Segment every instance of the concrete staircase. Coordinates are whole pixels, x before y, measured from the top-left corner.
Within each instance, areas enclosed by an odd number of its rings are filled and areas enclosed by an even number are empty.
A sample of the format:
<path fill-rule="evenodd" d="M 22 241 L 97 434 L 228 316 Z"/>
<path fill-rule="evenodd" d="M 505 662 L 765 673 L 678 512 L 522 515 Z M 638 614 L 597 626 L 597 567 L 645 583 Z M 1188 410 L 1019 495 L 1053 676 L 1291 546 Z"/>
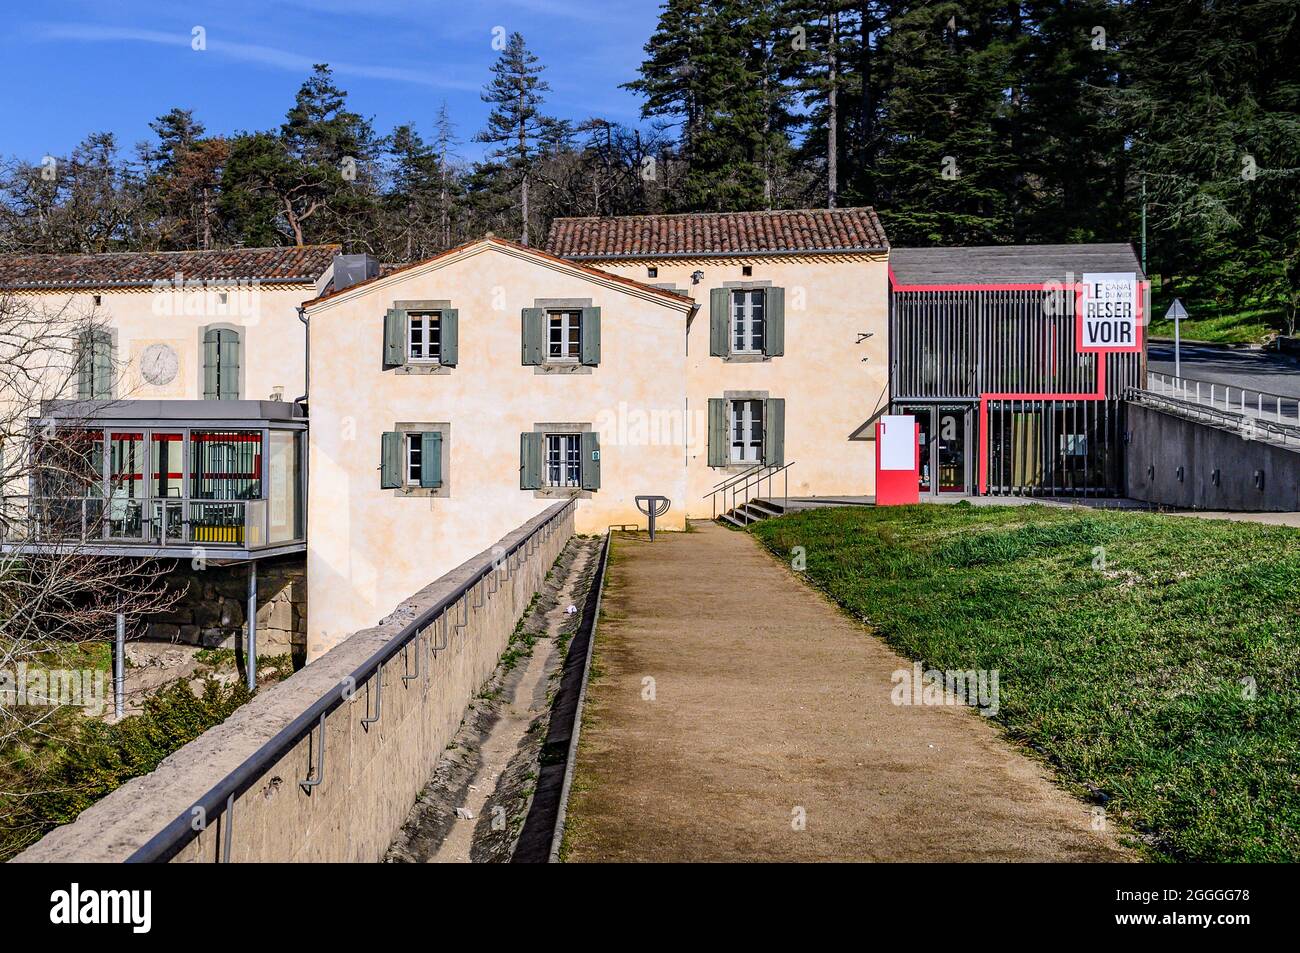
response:
<path fill-rule="evenodd" d="M 782 515 L 789 511 L 786 505 L 775 501 L 756 498 L 719 515 L 719 520 L 736 527 L 743 528 L 750 524 L 764 520 L 768 518 Z"/>
<path fill-rule="evenodd" d="M 740 528 L 769 518 L 806 510 L 832 507 L 871 506 L 876 502 L 874 496 L 856 496 L 852 497 L 756 497 L 719 515 L 718 521 Z"/>

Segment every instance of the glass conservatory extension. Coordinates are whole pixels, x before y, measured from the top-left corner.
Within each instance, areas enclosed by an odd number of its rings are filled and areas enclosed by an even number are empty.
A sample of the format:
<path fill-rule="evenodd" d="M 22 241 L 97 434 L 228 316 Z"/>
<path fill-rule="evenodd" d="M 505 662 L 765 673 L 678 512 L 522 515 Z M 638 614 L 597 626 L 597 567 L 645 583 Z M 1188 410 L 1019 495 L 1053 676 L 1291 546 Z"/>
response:
<path fill-rule="evenodd" d="M 85 404 L 45 408 L 43 419 L 33 422 L 31 470 L 25 520 L 6 519 L 10 529 L 21 528 L 3 541 L 7 550 L 67 549 L 70 544 L 103 553 L 242 559 L 299 551 L 305 548 L 305 421 L 289 403 L 258 401 L 122 401 L 88 411 Z"/>

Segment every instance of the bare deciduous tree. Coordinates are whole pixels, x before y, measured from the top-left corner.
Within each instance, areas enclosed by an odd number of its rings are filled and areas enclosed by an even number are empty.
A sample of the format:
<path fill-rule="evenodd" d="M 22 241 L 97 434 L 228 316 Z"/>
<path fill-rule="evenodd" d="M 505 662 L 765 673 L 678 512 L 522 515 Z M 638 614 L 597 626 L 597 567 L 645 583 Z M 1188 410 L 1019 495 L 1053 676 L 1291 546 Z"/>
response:
<path fill-rule="evenodd" d="M 47 670 L 67 668 L 81 643 L 112 640 L 117 612 L 134 619 L 167 609 L 176 597 L 161 584 L 166 567 L 157 561 L 98 553 L 92 540 L 99 536 L 111 509 L 103 481 L 104 433 L 87 429 L 86 422 L 105 401 L 67 402 L 77 392 L 86 341 L 103 329 L 93 311 L 87 313 L 70 304 L 51 306 L 40 297 L 0 294 L 0 544 L 0 689 L 15 690 L 9 683 L 25 668 Z M 22 732 L 40 731 L 58 708 L 53 704 L 0 704 L 0 746 Z"/>

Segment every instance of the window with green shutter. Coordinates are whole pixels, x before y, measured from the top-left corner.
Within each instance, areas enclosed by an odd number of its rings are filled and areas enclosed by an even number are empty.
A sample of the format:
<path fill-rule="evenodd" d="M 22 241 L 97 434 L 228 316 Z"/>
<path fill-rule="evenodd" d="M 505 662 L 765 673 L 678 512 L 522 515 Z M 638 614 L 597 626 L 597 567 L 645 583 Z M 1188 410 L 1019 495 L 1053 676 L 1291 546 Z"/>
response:
<path fill-rule="evenodd" d="M 384 355 L 383 363 L 385 367 L 395 367 L 404 365 L 406 361 L 407 344 L 406 339 L 408 318 L 404 309 L 392 308 L 387 310 L 384 322 L 384 335 L 383 339 Z"/>
<path fill-rule="evenodd" d="M 764 355 L 769 357 L 784 356 L 784 336 L 785 296 L 783 288 L 769 287 L 764 290 L 765 305 L 764 310 L 764 319 L 765 325 L 762 351 Z"/>
<path fill-rule="evenodd" d="M 442 456 L 442 433 L 435 431 L 407 435 L 409 440 L 418 440 L 420 444 L 420 453 L 418 477 L 418 485 L 425 488 L 436 488 L 441 486 L 442 482 L 441 460 Z"/>
<path fill-rule="evenodd" d="M 387 489 L 400 488 L 403 484 L 403 473 L 405 442 L 403 433 L 397 432 L 383 432 L 381 440 L 381 488 Z"/>
<path fill-rule="evenodd" d="M 204 400 L 239 400 L 240 356 L 240 335 L 236 330 L 224 328 L 210 328 L 204 333 L 203 348 Z"/>
<path fill-rule="evenodd" d="M 730 290 L 726 288 L 715 288 L 710 290 L 710 356 L 727 357 L 730 353 L 730 315 L 731 299 Z"/>
<path fill-rule="evenodd" d="M 719 398 L 709 398 L 708 403 L 708 466 L 713 467 L 726 467 L 730 461 L 730 443 L 728 434 L 729 416 L 729 401 Z"/>
<path fill-rule="evenodd" d="M 543 446 L 544 434 L 535 432 L 522 432 L 520 442 L 520 487 L 525 490 L 541 488 L 543 477 Z"/>
<path fill-rule="evenodd" d="M 78 398 L 101 400 L 111 398 L 113 370 L 112 341 L 110 332 L 103 330 L 92 330 L 82 334 L 78 342 L 77 361 Z"/>
<path fill-rule="evenodd" d="M 785 399 L 770 398 L 765 401 L 763 416 L 763 463 L 768 466 L 783 466 L 785 461 L 784 447 L 785 441 Z"/>
<path fill-rule="evenodd" d="M 382 437 L 381 460 L 381 488 L 409 491 L 424 490 L 441 490 L 445 487 L 444 456 L 444 433 L 440 430 L 424 430 L 405 429 L 384 433 Z"/>
<path fill-rule="evenodd" d="M 598 433 L 592 431 L 581 433 L 581 489 L 591 491 L 598 490 L 600 486 L 600 446 Z"/>
<path fill-rule="evenodd" d="M 581 349 L 580 363 L 587 366 L 597 366 L 600 361 L 601 337 L 601 309 L 597 307 L 584 307 L 581 311 L 581 323 L 580 327 Z"/>
<path fill-rule="evenodd" d="M 443 366 L 454 367 L 458 362 L 458 309 L 446 308 L 441 311 L 441 351 L 439 360 Z"/>
<path fill-rule="evenodd" d="M 546 314 L 543 308 L 523 308 L 521 312 L 521 356 L 523 365 L 543 365 L 546 354 Z"/>

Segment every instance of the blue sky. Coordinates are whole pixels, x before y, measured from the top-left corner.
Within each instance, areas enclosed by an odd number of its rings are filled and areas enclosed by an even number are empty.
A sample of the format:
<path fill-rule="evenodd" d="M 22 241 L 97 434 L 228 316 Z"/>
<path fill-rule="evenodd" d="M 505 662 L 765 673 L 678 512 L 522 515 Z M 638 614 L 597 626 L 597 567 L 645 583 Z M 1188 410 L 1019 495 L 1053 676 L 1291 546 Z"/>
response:
<path fill-rule="evenodd" d="M 203 0 L 181 3 L 150 0 L 60 0 L 25 6 L 21 18 L 10 9 L 0 44 L 0 156 L 39 161 L 45 154 L 64 155 L 90 131 L 113 131 L 125 152 L 151 135 L 148 122 L 175 106 L 191 108 L 212 133 L 277 127 L 314 62 L 329 62 L 355 110 L 372 118 L 381 135 L 400 122 L 413 121 L 427 135 L 440 103 L 446 99 L 465 158 L 479 158 L 483 147 L 471 141 L 487 114 L 479 95 L 497 53 L 492 47 L 493 28 L 521 32 L 547 69 L 549 113 L 576 120 L 595 115 L 630 124 L 638 122 L 639 99 L 617 86 L 635 77 L 643 46 L 656 24 L 659 0 Z M 195 52 L 190 42 L 196 25 L 206 30 L 207 50 Z"/>

